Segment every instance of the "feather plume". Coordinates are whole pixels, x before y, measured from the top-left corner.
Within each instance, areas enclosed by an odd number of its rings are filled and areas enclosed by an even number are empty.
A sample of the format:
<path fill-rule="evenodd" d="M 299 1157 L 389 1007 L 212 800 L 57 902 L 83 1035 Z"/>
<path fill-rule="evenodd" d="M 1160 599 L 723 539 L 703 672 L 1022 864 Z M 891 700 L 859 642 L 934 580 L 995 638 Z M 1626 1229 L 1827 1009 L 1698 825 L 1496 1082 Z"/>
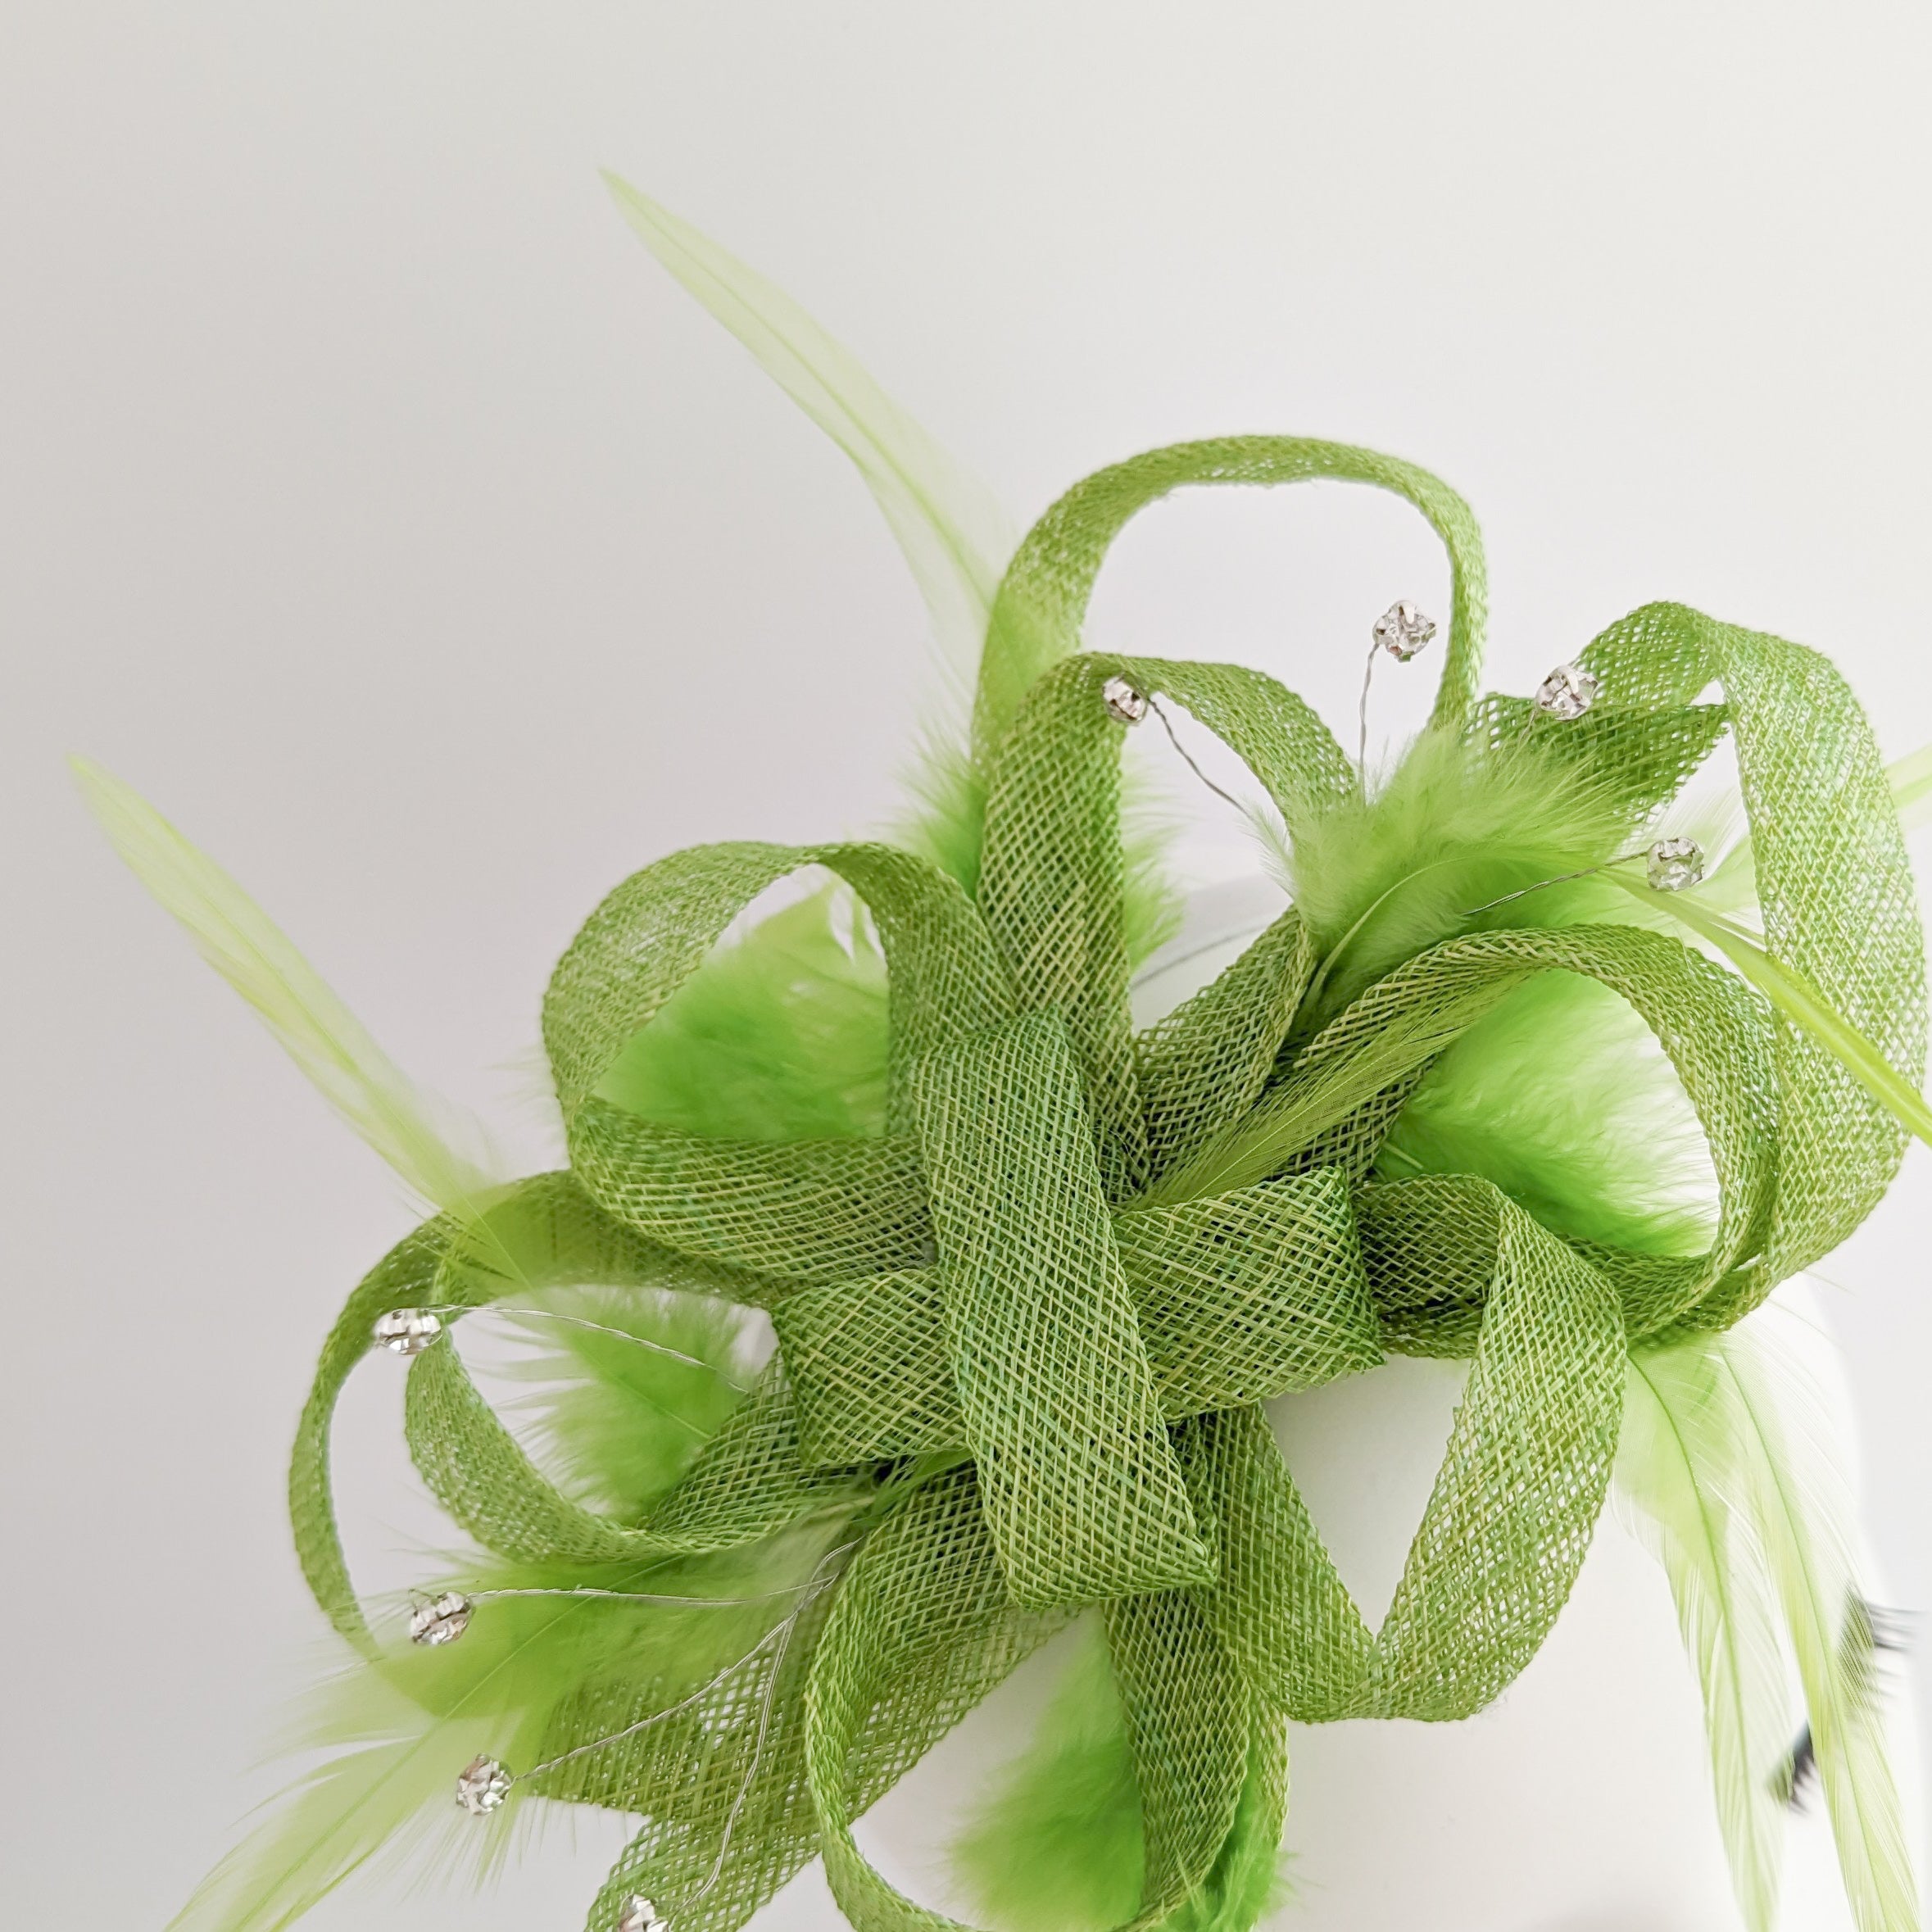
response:
<path fill-rule="evenodd" d="M 1065 1671 L 1026 1750 L 988 1788 L 951 1848 L 952 1866 L 973 1904 L 986 1920 L 1012 1932 L 1102 1932 L 1132 1919 L 1141 1903 L 1145 1861 L 1139 1792 L 1130 1736 L 1100 1621 L 1088 1617 L 1076 1628 Z"/>
<path fill-rule="evenodd" d="M 1684 1346 L 1643 1351 L 1633 1358 L 1616 1468 L 1616 1495 L 1621 1516 L 1662 1566 L 1670 1582 L 1685 1644 L 1699 1678 L 1719 1820 L 1741 1912 L 1750 1932 L 1772 1932 L 1783 1853 L 1784 1815 L 1772 1775 L 1789 1737 L 1791 1703 L 1776 1587 L 1763 1549 L 1752 1529 L 1751 1443 L 1713 1343 L 1703 1340 Z"/>
<path fill-rule="evenodd" d="M 1377 1172 L 1393 1179 L 1418 1172 L 1476 1173 L 1487 1178 L 1558 1233 L 1644 1253 L 1691 1255 L 1707 1248 L 1716 1219 L 1717 1184 L 1703 1131 L 1680 1080 L 1653 1032 L 1630 1007 L 1608 988 L 1568 973 L 1549 973 L 1528 982 L 1462 1035 L 1432 1066 L 1396 1121 L 1377 1156 Z"/>
<path fill-rule="evenodd" d="M 1305 802 L 1288 819 L 1281 863 L 1295 901 L 1326 957 L 1296 1030 L 1304 1037 L 1400 962 L 1461 932 L 1491 926 L 1565 923 L 1603 896 L 1593 881 L 1550 886 L 1490 909 L 1491 902 L 1602 864 L 1616 855 L 1629 829 L 1628 815 L 1612 794 L 1592 786 L 1574 765 L 1557 764 L 1526 738 L 1485 746 L 1442 730 L 1421 733 L 1379 791 Z"/>
<path fill-rule="evenodd" d="M 1290 1889 L 1283 1869 L 1282 1825 L 1279 1787 L 1262 1774 L 1257 1764 L 1243 1787 L 1232 1828 L 1220 1857 L 1204 1883 L 1177 1912 L 1163 1921 L 1159 1932 L 1248 1932 L 1286 1900 Z"/>
<path fill-rule="evenodd" d="M 1859 1575 L 1859 1541 L 1845 1420 L 1832 1393 L 1829 1341 L 1794 1308 L 1773 1303 L 1720 1340 L 1717 1357 L 1735 1390 L 1738 1413 L 1751 1446 L 1753 1520 L 1777 1590 L 1802 1684 L 1821 1787 L 1830 1816 L 1841 1871 L 1859 1932 L 1917 1932 L 1919 1895 L 1895 1780 L 1889 1764 L 1877 1673 L 1870 1667 L 1869 1648 L 1847 1642 L 1848 1626 L 1866 1600 Z"/>
<path fill-rule="evenodd" d="M 480 1598 L 469 1630 L 455 1644 L 429 1650 L 403 1644 L 315 1686 L 284 1728 L 287 1751 L 324 1753 L 320 1762 L 258 1812 L 252 1827 L 170 1924 L 169 1932 L 281 1932 L 350 1878 L 406 1856 L 412 1870 L 474 1884 L 501 1868 L 545 1814 L 526 1787 L 513 1786 L 501 1812 L 484 1821 L 460 1814 L 451 1800 L 456 1773 L 474 1757 L 485 1753 L 524 1773 L 583 1742 L 586 1712 L 624 1713 L 597 1722 L 591 1737 L 610 1737 L 640 1712 L 666 1710 L 708 1685 L 727 1678 L 791 1605 L 836 1532 L 822 1526 L 753 1549 L 676 1563 L 628 1567 L 454 1562 L 426 1588 L 532 1594 Z"/>
<path fill-rule="evenodd" d="M 579 1503 L 624 1522 L 636 1522 L 674 1486 L 743 1398 L 769 1348 L 769 1324 L 743 1308 L 707 1295 L 664 1290 L 577 1287 L 548 1291 L 511 1317 L 528 1345 L 525 1354 L 503 1365 L 504 1373 L 537 1386 L 516 1405 L 537 1458 L 547 1474 Z"/>
<path fill-rule="evenodd" d="M 1722 955 L 1791 1023 L 1839 1061 L 1901 1124 L 1921 1140 L 1932 1145 L 1932 1109 L 1921 1094 L 1892 1066 L 1875 1045 L 1845 1018 L 1804 975 L 1771 953 L 1757 937 L 1734 919 L 1699 904 L 1694 893 L 1678 893 L 1663 903 L 1670 916 Z M 1612 876 L 1630 893 L 1652 900 L 1657 896 L 1639 881 L 1615 873 Z"/>
<path fill-rule="evenodd" d="M 272 921 L 229 876 L 128 786 L 93 762 L 78 756 L 70 761 L 86 802 L 118 852 L 156 901 L 184 928 L 205 959 L 249 1003 L 293 1060 L 342 1118 L 429 1204 L 474 1223 L 499 1180 L 486 1154 L 459 1152 L 459 1144 L 487 1148 L 483 1131 L 416 1086 L 375 1042 Z"/>
<path fill-rule="evenodd" d="M 929 728 L 909 784 L 926 808 L 914 831 L 927 854 L 967 882 L 976 874 L 983 792 L 963 746 L 964 716 L 994 597 L 1017 537 L 997 501 L 878 385 L 852 355 L 787 295 L 692 226 L 619 177 L 606 172 L 605 182 L 622 215 L 663 265 L 738 339 L 772 378 L 852 460 L 885 518 L 926 602 L 953 700 L 954 722 Z"/>
<path fill-rule="evenodd" d="M 833 886 L 783 909 L 720 945 L 632 1041 L 600 1086 L 603 1096 L 646 1118 L 689 1132 L 735 1139 L 767 1141 L 875 1134 L 884 1131 L 888 1047 L 887 974 L 878 944 L 850 890 Z"/>
<path fill-rule="evenodd" d="M 1828 1339 L 1785 1293 L 1732 1330 L 1644 1352 L 1635 1360 L 1617 1475 L 1621 1500 L 1644 1540 L 1662 1559 L 1677 1600 L 1680 1624 L 1703 1684 L 1720 1812 L 1740 1902 L 1754 1932 L 1767 1925 L 1775 1898 L 1780 1815 L 1792 1789 L 1788 1690 L 1794 1663 L 1807 1719 L 1808 1751 L 1829 1807 L 1847 1891 L 1860 1932 L 1915 1932 L 1920 1923 L 1910 1850 L 1889 1762 L 1866 1597 L 1862 1587 L 1848 1423 Z"/>

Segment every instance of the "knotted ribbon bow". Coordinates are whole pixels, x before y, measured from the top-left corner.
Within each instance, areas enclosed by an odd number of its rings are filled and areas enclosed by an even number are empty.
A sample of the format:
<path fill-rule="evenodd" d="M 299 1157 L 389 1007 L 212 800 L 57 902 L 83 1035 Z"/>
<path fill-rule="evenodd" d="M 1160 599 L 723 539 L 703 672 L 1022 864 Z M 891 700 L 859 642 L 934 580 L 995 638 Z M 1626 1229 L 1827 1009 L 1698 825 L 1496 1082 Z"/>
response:
<path fill-rule="evenodd" d="M 696 1288 L 769 1311 L 778 1355 L 683 1481 L 641 1524 L 619 1524 L 565 1497 L 527 1459 L 443 1345 L 412 1365 L 406 1426 L 418 1467 L 457 1522 L 515 1561 L 640 1564 L 741 1547 L 827 1516 L 850 1523 L 855 1549 L 749 1697 L 742 1681 L 614 1765 L 587 1748 L 541 1785 L 645 1816 L 591 1916 L 608 1932 L 634 1892 L 671 1900 L 678 1927 L 735 1928 L 814 1851 L 861 1932 L 926 1932 L 951 1925 L 891 1889 L 857 1850 L 851 1821 L 1028 1651 L 1085 1606 L 1102 1605 L 1140 1780 L 1148 1861 L 1140 1926 L 1153 1927 L 1224 1884 L 1243 1830 L 1280 1829 L 1285 1717 L 1463 1717 L 1490 1703 L 1533 1656 L 1566 1599 L 1604 1502 L 1632 1343 L 1733 1322 L 1857 1224 L 1896 1170 L 1902 1134 L 1844 1067 L 1736 978 L 1679 941 L 1632 925 L 1470 932 L 1400 964 L 1331 1017 L 1309 1022 L 1323 960 L 1292 909 L 1214 982 L 1148 1032 L 1130 1023 L 1114 678 L 1181 706 L 1232 747 L 1289 815 L 1360 782 L 1313 711 L 1273 680 L 1240 668 L 1077 653 L 1081 616 L 1107 546 L 1137 508 L 1181 484 L 1341 477 L 1395 489 L 1422 509 L 1449 548 L 1455 605 L 1434 726 L 1485 745 L 1532 734 L 1643 816 L 1673 794 L 1727 725 L 1735 734 L 1770 952 L 1910 1076 L 1923 1059 L 1922 961 L 1908 869 L 1868 726 L 1825 660 L 1667 605 L 1635 612 L 1582 654 L 1602 692 L 1587 717 L 1562 723 L 1476 689 L 1484 585 L 1476 528 L 1461 500 L 1426 474 L 1369 452 L 1286 438 L 1240 438 L 1163 450 L 1090 478 L 1048 512 L 1014 559 L 992 616 L 974 731 L 985 832 L 977 875 L 964 881 L 886 845 L 699 847 L 647 867 L 600 906 L 559 965 L 545 1005 L 545 1035 L 569 1132 L 569 1172 L 524 1182 L 488 1209 L 487 1239 L 449 1219 L 418 1229 L 358 1289 L 328 1347 L 297 1447 L 291 1495 L 306 1574 L 339 1629 L 370 1643 L 344 1569 L 327 1486 L 326 1434 L 336 1394 L 381 1313 L 580 1281 Z M 1721 1200 L 1707 1254 L 1662 1259 L 1562 1238 L 1476 1176 L 1374 1178 L 1376 1150 L 1408 1095 L 1444 1047 L 1531 976 L 1554 968 L 1594 978 L 1630 1003 L 1662 1041 L 1706 1131 Z M 885 1136 L 776 1145 L 705 1141 L 638 1118 L 600 1091 L 615 1062 L 760 892 L 811 864 L 837 873 L 869 908 L 891 971 L 891 1094 Z M 1376 1365 L 1386 1350 L 1474 1358 L 1445 1458 L 1387 1617 L 1372 1632 L 1340 1581 L 1268 1427 L 1265 1400 Z M 593 1744 L 610 1726 L 593 1697 L 559 1754 Z"/>

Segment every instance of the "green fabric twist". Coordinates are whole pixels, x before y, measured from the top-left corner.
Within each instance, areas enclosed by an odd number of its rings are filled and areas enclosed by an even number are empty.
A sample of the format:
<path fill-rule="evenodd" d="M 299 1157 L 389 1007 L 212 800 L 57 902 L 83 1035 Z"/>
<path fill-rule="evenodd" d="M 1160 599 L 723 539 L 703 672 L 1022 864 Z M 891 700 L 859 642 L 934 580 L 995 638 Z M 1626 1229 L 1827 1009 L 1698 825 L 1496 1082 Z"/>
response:
<path fill-rule="evenodd" d="M 1181 706 L 1235 750 L 1286 813 L 1349 792 L 1352 764 L 1305 704 L 1250 670 L 1080 653 L 1079 622 L 1105 549 L 1136 510 L 1180 485 L 1341 477 L 1398 491 L 1421 507 L 1450 549 L 1454 600 L 1435 726 L 1481 746 L 1526 738 L 1584 769 L 1640 823 L 1730 728 L 1752 823 L 1769 945 L 1915 1079 L 1925 1050 L 1922 962 L 1909 874 L 1866 723 L 1840 680 L 1814 653 L 1659 605 L 1614 625 L 1583 655 L 1603 696 L 1576 729 L 1476 692 L 1485 577 L 1474 519 L 1436 478 L 1370 451 L 1261 437 L 1179 446 L 1100 472 L 1050 509 L 1016 556 L 992 616 L 975 727 L 985 844 L 969 888 L 911 855 L 878 845 L 704 846 L 646 867 L 599 907 L 556 968 L 544 1030 L 568 1132 L 570 1172 L 524 1182 L 489 1210 L 489 1238 L 440 1221 L 410 1236 L 358 1290 L 329 1344 L 297 1446 L 291 1495 L 306 1573 L 338 1626 L 367 1643 L 334 1531 L 325 1463 L 329 1410 L 379 1313 L 425 1303 L 459 1309 L 560 1281 L 682 1286 L 769 1310 L 780 1343 L 772 1369 L 683 1481 L 642 1522 L 615 1523 L 559 1493 L 494 1418 L 447 1345 L 413 1365 L 406 1424 L 416 1464 L 455 1520 L 485 1545 L 519 1559 L 610 1562 L 720 1551 L 837 1517 L 857 1546 L 774 1672 L 742 1780 L 678 1780 L 672 1760 L 552 1785 L 647 1817 L 590 1917 L 609 1932 L 633 1890 L 660 1898 L 683 1932 L 730 1932 L 815 1851 L 859 1932 L 934 1932 L 952 1923 L 900 1896 L 864 1859 L 851 1821 L 1021 1658 L 1084 1605 L 1101 1604 L 1141 1777 L 1148 1879 L 1136 1928 L 1157 1926 L 1203 1895 L 1255 1794 L 1280 1817 L 1284 1720 L 1463 1717 L 1493 1700 L 1532 1658 L 1566 1599 L 1603 1504 L 1633 1340 L 1732 1322 L 1857 1223 L 1897 1168 L 1900 1132 L 1842 1068 L 1736 978 L 1677 941 L 1628 925 L 1467 932 L 1395 966 L 1324 1022 L 1299 1030 L 1322 961 L 1295 913 L 1150 1032 L 1129 1020 L 1118 726 L 1100 696 L 1113 675 Z M 1562 1239 L 1479 1177 L 1377 1178 L 1376 1151 L 1409 1092 L 1444 1050 L 1531 977 L 1555 970 L 1608 986 L 1655 1032 L 1699 1116 L 1721 1188 L 1718 1227 L 1704 1255 L 1665 1258 Z M 616 1060 L 761 891 L 808 865 L 837 873 L 869 909 L 891 972 L 890 1111 L 883 1136 L 781 1145 L 705 1140 L 637 1117 L 603 1091 Z M 1374 1367 L 1388 1350 L 1472 1358 L 1449 1448 L 1387 1618 L 1372 1631 L 1337 1576 L 1264 1419 L 1268 1399 Z M 594 1711 L 558 1750 L 596 1741 Z"/>

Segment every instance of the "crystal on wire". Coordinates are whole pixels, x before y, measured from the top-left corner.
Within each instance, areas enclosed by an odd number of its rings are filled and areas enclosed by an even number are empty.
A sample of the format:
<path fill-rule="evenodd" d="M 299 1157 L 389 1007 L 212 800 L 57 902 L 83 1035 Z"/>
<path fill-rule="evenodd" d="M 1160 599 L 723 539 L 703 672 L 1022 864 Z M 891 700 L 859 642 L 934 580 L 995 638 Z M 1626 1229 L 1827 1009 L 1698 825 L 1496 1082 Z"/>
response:
<path fill-rule="evenodd" d="M 375 1344 L 398 1355 L 410 1357 L 421 1354 L 435 1342 L 443 1329 L 440 1317 L 427 1308 L 401 1308 L 389 1311 L 378 1318 L 371 1331 Z"/>
<path fill-rule="evenodd" d="M 514 1780 L 512 1775 L 501 1762 L 480 1753 L 460 1772 L 456 1784 L 456 1803 L 472 1816 L 483 1816 L 497 1811 L 506 1801 Z"/>
<path fill-rule="evenodd" d="M 1647 882 L 1653 889 L 1661 891 L 1675 891 L 1698 886 L 1705 875 L 1705 856 L 1702 847 L 1695 839 L 1681 837 L 1659 839 L 1650 847 L 1647 858 Z"/>
<path fill-rule="evenodd" d="M 449 1591 L 418 1603 L 412 1610 L 408 1630 L 412 1643 L 423 1647 L 438 1647 L 456 1641 L 468 1628 L 475 1608 L 471 1599 L 460 1592 Z"/>
<path fill-rule="evenodd" d="M 617 1922 L 616 1932 L 664 1932 L 670 1921 L 660 1914 L 651 1900 L 641 1893 L 633 1893 L 625 1900 L 622 1913 Z"/>
<path fill-rule="evenodd" d="M 1554 669 L 1537 688 L 1533 701 L 1536 710 L 1559 721 L 1570 721 L 1581 716 L 1593 706 L 1600 693 L 1599 681 L 1590 671 L 1567 662 Z"/>
<path fill-rule="evenodd" d="M 1390 606 L 1375 623 L 1372 633 L 1374 644 L 1402 662 L 1412 659 L 1435 636 L 1436 624 L 1411 602 L 1400 600 Z"/>
<path fill-rule="evenodd" d="M 1118 723 L 1134 726 L 1143 721 L 1148 713 L 1150 703 L 1148 697 L 1122 678 L 1114 677 L 1106 681 L 1102 688 L 1102 696 L 1109 715 Z"/>

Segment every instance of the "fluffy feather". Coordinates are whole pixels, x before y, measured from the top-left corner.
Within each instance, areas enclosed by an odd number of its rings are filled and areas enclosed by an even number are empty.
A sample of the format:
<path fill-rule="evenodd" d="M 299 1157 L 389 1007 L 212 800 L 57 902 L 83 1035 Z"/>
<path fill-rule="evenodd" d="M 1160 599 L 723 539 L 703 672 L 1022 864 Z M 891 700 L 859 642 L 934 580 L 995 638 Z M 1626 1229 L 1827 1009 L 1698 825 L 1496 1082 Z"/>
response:
<path fill-rule="evenodd" d="M 1073 1656 L 1027 1749 L 991 1785 L 951 1848 L 953 1869 L 978 1913 L 1005 1932 L 1101 1932 L 1132 1919 L 1141 1903 L 1145 1857 L 1138 1786 L 1127 1723 L 1098 1618 L 1088 1617 L 1076 1630 Z"/>
<path fill-rule="evenodd" d="M 1653 1034 L 1629 1005 L 1607 988 L 1571 973 L 1549 973 L 1529 982 L 1463 1035 L 1433 1066 L 1395 1123 L 1377 1159 L 1377 1172 L 1393 1179 L 1422 1172 L 1478 1173 L 1559 1233 L 1647 1253 L 1688 1254 L 1705 1249 L 1715 1224 L 1717 1186 L 1706 1141 L 1687 1095 Z"/>
<path fill-rule="evenodd" d="M 1486 747 L 1444 731 L 1423 732 L 1379 791 L 1304 804 L 1286 823 L 1287 845 L 1281 857 L 1290 891 L 1326 959 L 1296 1030 L 1305 1036 L 1399 962 L 1460 932 L 1494 926 L 1536 926 L 1572 920 L 1590 882 L 1547 887 L 1472 917 L 1495 900 L 1601 864 L 1618 854 L 1630 830 L 1627 814 L 1610 794 L 1592 787 L 1574 766 L 1556 764 L 1526 738 Z"/>
<path fill-rule="evenodd" d="M 605 1097 L 648 1118 L 692 1132 L 762 1141 L 879 1133 L 884 1130 L 888 1047 L 886 968 L 875 939 L 847 890 L 828 887 L 721 944 L 628 1045 L 600 1088 Z"/>
<path fill-rule="evenodd" d="M 479 1752 L 526 1771 L 578 1739 L 577 1709 L 587 1693 L 605 1709 L 664 1709 L 727 1671 L 787 1610 L 791 1599 L 770 1595 L 806 1580 L 833 1533 L 822 1526 L 815 1532 L 729 1555 L 654 1567 L 457 1565 L 425 1587 L 549 1591 L 593 1590 L 710 1599 L 705 1607 L 545 1594 L 484 1600 L 458 1643 L 429 1651 L 402 1644 L 374 1665 L 360 1664 L 314 1689 L 287 1728 L 286 1748 L 328 1755 L 269 1806 L 170 1925 L 169 1932 L 281 1932 L 357 1872 L 405 1857 L 414 1871 L 476 1881 L 502 1865 L 543 1814 L 515 1786 L 501 1813 L 485 1822 L 460 1814 L 451 1800 L 456 1772 Z"/>
<path fill-rule="evenodd" d="M 1159 1932 L 1249 1932 L 1287 1898 L 1290 1889 L 1282 1868 L 1281 1820 L 1278 1791 L 1256 1768 L 1245 1785 L 1228 1839 L 1214 1868 L 1201 1888 L 1177 1912 L 1163 1921 Z"/>
<path fill-rule="evenodd" d="M 516 1317 L 530 1351 L 505 1367 L 514 1376 L 541 1385 L 518 1405 L 547 1474 L 580 1503 L 624 1521 L 637 1521 L 675 1485 L 741 1400 L 756 1372 L 769 1331 L 741 1308 L 703 1295 L 578 1287 L 541 1296 L 542 1313 Z"/>

